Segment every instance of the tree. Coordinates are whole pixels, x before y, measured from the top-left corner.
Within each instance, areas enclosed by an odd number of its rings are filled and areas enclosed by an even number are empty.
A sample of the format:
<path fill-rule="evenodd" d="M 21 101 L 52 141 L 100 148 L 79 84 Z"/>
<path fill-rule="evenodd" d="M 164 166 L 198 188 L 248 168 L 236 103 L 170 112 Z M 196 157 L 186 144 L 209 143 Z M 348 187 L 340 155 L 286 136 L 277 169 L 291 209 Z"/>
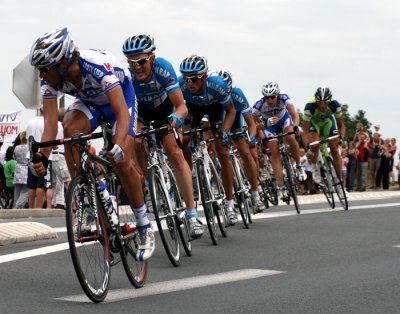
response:
<path fill-rule="evenodd" d="M 342 108 L 343 116 L 345 122 L 346 132 L 346 141 L 352 141 L 356 132 L 356 126 L 359 122 L 363 124 L 366 130 L 367 129 L 368 130 L 372 124 L 366 117 L 366 112 L 363 110 L 358 110 L 356 114 L 352 117 L 349 113 L 348 110 L 348 105 L 346 104 L 342 104 Z"/>

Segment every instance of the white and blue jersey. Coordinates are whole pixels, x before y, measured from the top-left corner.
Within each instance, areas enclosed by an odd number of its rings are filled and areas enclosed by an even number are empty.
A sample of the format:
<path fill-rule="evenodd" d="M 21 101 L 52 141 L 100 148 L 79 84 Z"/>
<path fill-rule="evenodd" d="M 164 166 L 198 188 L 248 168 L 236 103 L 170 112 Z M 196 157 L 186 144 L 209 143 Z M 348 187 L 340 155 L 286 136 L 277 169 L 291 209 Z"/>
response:
<path fill-rule="evenodd" d="M 133 81 L 134 87 L 138 101 L 139 109 L 144 109 L 148 110 L 157 107 L 163 103 L 168 97 L 168 95 L 180 89 L 178 81 L 177 76 L 171 64 L 166 60 L 162 58 L 157 57 L 154 64 L 153 71 L 151 78 L 148 82 L 141 82 L 133 77 Z"/>
<path fill-rule="evenodd" d="M 294 125 L 291 116 L 286 108 L 293 106 L 294 105 L 289 96 L 285 93 L 278 94 L 277 104 L 273 106 L 269 106 L 266 99 L 262 96 L 258 98 L 253 107 L 252 114 L 256 117 L 261 117 L 266 127 L 265 126 L 264 132 L 267 137 L 275 136 L 276 134 L 284 131 L 286 127 Z M 275 116 L 280 120 L 276 123 L 272 125 L 268 119 Z"/>
<path fill-rule="evenodd" d="M 227 86 L 225 82 L 221 77 L 217 76 L 209 76 L 206 78 L 205 85 L 201 94 L 197 95 L 192 94 L 189 90 L 182 76 L 179 76 L 178 80 L 186 102 L 198 106 L 207 106 L 217 102 L 221 104 L 224 107 L 228 106 L 232 101 L 230 94 L 228 91 Z"/>
<path fill-rule="evenodd" d="M 133 136 L 135 135 L 137 105 L 130 73 L 127 67 L 121 63 L 118 59 L 108 52 L 100 50 L 80 50 L 79 65 L 83 86 L 79 91 L 72 83 L 65 81 L 58 86 L 52 86 L 42 79 L 41 84 L 41 91 L 43 99 L 56 99 L 59 93 L 65 93 L 76 97 L 74 103 L 69 106 L 68 110 L 78 110 L 83 112 L 87 117 L 91 124 L 91 131 L 95 130 L 99 124 L 99 120 L 102 115 L 111 124 L 115 133 L 115 126 L 116 118 L 110 106 L 108 98 L 106 94 L 117 86 L 121 86 L 131 117 L 131 123 L 128 133 Z"/>

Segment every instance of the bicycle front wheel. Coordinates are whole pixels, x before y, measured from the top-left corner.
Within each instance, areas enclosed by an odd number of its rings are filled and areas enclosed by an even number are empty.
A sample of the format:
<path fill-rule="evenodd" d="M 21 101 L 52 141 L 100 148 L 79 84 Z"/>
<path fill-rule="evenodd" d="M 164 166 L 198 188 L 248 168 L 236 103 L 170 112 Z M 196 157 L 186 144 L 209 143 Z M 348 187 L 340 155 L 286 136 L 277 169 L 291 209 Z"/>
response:
<path fill-rule="evenodd" d="M 66 221 L 67 233 L 71 257 L 78 279 L 83 290 L 90 300 L 97 303 L 103 301 L 108 292 L 110 281 L 110 259 L 109 244 L 104 212 L 102 205 L 95 193 L 94 178 L 90 176 L 79 174 L 70 182 L 66 197 Z"/>
<path fill-rule="evenodd" d="M 228 219 L 226 206 L 223 204 L 225 196 L 224 190 L 221 179 L 217 172 L 215 167 L 212 161 L 209 162 L 210 173 L 211 191 L 214 195 L 213 210 L 218 222 L 219 228 L 223 237 L 227 237 L 228 233 L 227 228 L 229 224 Z"/>
<path fill-rule="evenodd" d="M 329 165 L 327 159 L 326 160 L 324 156 L 319 162 L 320 164 L 321 178 L 321 182 L 322 184 L 320 186 L 322 189 L 330 207 L 333 209 L 335 208 L 335 203 L 333 193 L 333 188 L 332 173 Z"/>
<path fill-rule="evenodd" d="M 333 182 L 333 184 L 335 191 L 344 210 L 348 210 L 348 202 L 347 197 L 343 183 L 340 178 L 336 169 L 334 166 L 332 159 L 328 159 L 328 163 L 331 170 Z"/>
<path fill-rule="evenodd" d="M 163 177 L 153 168 L 150 173 L 150 189 L 155 219 L 157 224 L 159 233 L 166 253 L 171 263 L 175 266 L 179 266 L 180 255 L 180 251 L 178 230 L 173 209 L 171 207 L 171 200 L 169 197 L 169 191 L 166 190 L 163 185 Z"/>
<path fill-rule="evenodd" d="M 125 272 L 129 280 L 134 287 L 139 288 L 143 287 L 147 274 L 148 261 L 141 261 L 137 260 L 136 255 L 137 254 L 136 239 L 139 236 L 136 228 L 134 211 L 129 204 L 122 204 L 120 201 L 127 198 L 121 186 L 119 186 L 117 190 L 117 203 L 120 223 L 119 230 L 122 240 L 122 248 L 120 255 Z"/>
<path fill-rule="evenodd" d="M 291 162 L 288 155 L 285 155 L 284 160 L 284 165 L 286 173 L 287 182 L 287 186 L 289 193 L 290 197 L 289 198 L 293 199 L 294 206 L 297 213 L 300 214 L 300 209 L 298 201 L 297 190 L 297 182 Z"/>

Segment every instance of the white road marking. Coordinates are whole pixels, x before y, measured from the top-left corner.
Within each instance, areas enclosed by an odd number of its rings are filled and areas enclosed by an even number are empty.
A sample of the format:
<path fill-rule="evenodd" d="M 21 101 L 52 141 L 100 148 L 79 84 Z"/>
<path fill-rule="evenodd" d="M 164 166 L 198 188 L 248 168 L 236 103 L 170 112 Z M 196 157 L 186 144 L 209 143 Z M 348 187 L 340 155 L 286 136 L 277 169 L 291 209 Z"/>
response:
<path fill-rule="evenodd" d="M 69 249 L 68 242 L 60 244 L 55 245 L 32 250 L 0 256 L 0 264 L 16 260 L 47 254 L 64 250 Z M 297 212 L 293 208 L 293 210 L 274 212 L 264 213 L 260 213 L 252 217 L 254 221 L 255 220 L 262 219 L 267 219 L 283 217 L 288 216 L 298 216 Z M 400 207 L 400 203 L 390 203 L 386 204 L 380 204 L 352 206 L 349 209 L 349 211 L 360 209 L 365 209 L 385 207 Z M 344 211 L 339 205 L 338 208 L 332 209 L 328 208 L 312 209 L 301 209 L 301 215 L 307 214 L 322 213 L 331 212 Z M 54 228 L 59 232 L 66 232 L 66 227 L 58 227 L 60 228 Z M 158 230 L 155 222 L 153 222 L 153 226 L 154 230 Z M 206 225 L 206 221 L 203 217 L 202 220 L 203 224 Z M 241 219 L 239 214 L 239 220 Z"/>
<path fill-rule="evenodd" d="M 242 269 L 240 270 L 232 271 L 210 275 L 197 276 L 169 281 L 147 284 L 143 288 L 137 289 L 131 288 L 111 290 L 108 293 L 105 302 L 108 303 L 126 300 L 153 295 L 156 295 L 185 290 L 198 288 L 246 280 L 269 276 L 285 273 L 285 271 L 254 269 Z M 81 294 L 79 295 L 57 298 L 57 300 L 85 303 L 92 303 L 85 295 Z"/>

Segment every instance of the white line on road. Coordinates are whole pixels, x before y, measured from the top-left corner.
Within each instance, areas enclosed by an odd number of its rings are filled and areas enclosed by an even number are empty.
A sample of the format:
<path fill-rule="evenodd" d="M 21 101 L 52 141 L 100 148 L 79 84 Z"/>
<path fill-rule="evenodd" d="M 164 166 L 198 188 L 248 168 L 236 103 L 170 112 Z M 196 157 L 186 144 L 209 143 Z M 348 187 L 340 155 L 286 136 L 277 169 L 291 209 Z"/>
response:
<path fill-rule="evenodd" d="M 143 288 L 137 289 L 131 288 L 110 290 L 106 298 L 106 303 L 121 301 L 142 297 L 167 293 L 221 284 L 252 279 L 269 276 L 285 273 L 285 271 L 254 269 L 242 269 L 240 270 L 232 271 L 210 275 L 197 276 L 169 281 L 147 284 Z M 57 298 L 57 300 L 76 302 L 92 303 L 84 294 Z"/>

